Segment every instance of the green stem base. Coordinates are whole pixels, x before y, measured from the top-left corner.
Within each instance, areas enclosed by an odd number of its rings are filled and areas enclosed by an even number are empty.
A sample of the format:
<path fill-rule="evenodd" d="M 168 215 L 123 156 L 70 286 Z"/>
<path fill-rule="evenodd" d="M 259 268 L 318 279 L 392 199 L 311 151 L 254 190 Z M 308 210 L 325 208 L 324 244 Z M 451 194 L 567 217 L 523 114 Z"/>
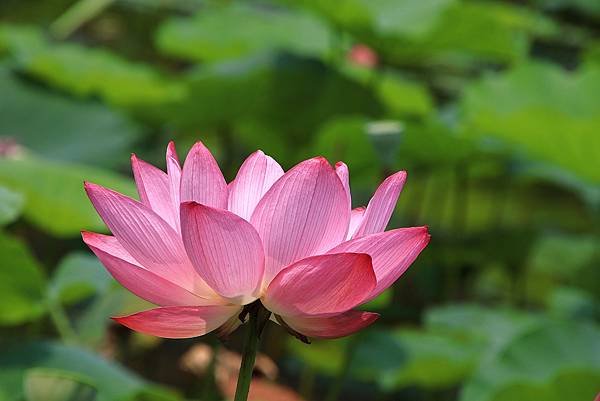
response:
<path fill-rule="evenodd" d="M 247 401 L 250 386 L 252 379 L 252 375 L 261 335 L 264 328 L 269 318 L 271 313 L 263 307 L 259 300 L 246 306 L 239 317 L 245 320 L 245 314 L 249 315 L 249 324 L 247 330 L 243 348 L 242 359 L 236 390 L 234 401 Z"/>

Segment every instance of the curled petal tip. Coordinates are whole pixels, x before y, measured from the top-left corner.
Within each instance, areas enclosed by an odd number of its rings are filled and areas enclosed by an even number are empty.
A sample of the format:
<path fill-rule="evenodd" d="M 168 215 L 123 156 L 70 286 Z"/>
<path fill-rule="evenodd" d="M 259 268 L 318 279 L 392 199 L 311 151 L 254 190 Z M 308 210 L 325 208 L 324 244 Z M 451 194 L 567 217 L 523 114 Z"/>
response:
<path fill-rule="evenodd" d="M 177 159 L 176 147 L 174 141 L 170 141 L 167 146 L 167 156 L 170 157 Z"/>
<path fill-rule="evenodd" d="M 200 148 L 207 149 L 206 145 L 200 140 L 197 140 L 193 145 L 191 149 L 192 150 L 196 150 L 194 149 Z"/>
<path fill-rule="evenodd" d="M 88 241 L 100 238 L 101 237 L 103 237 L 103 235 L 99 234 L 98 233 L 86 230 L 81 230 L 81 233 L 83 241 L 87 244 Z"/>
<path fill-rule="evenodd" d="M 114 322 L 129 328 L 124 322 L 126 316 L 110 316 L 109 318 Z"/>
<path fill-rule="evenodd" d="M 415 228 L 423 234 L 427 236 L 429 239 L 431 236 L 429 230 L 429 226 L 427 225 L 422 225 L 424 226 L 417 227 Z"/>
<path fill-rule="evenodd" d="M 329 162 L 325 157 L 320 155 L 321 156 L 316 156 L 308 160 L 316 164 L 323 165 L 327 165 L 325 166 L 331 167 L 330 163 Z"/>
<path fill-rule="evenodd" d="M 125 315 L 122 315 L 124 316 L 110 316 L 110 319 L 115 322 L 126 327 L 130 328 L 129 325 L 126 324 L 127 317 L 129 316 Z"/>
<path fill-rule="evenodd" d="M 403 182 L 406 180 L 407 176 L 407 172 L 404 170 L 400 170 L 388 177 L 388 179 L 391 178 L 395 179 L 393 180 L 398 180 L 402 182 Z"/>
<path fill-rule="evenodd" d="M 88 192 L 91 190 L 95 190 L 103 188 L 101 186 L 88 181 L 84 181 L 84 189 Z"/>

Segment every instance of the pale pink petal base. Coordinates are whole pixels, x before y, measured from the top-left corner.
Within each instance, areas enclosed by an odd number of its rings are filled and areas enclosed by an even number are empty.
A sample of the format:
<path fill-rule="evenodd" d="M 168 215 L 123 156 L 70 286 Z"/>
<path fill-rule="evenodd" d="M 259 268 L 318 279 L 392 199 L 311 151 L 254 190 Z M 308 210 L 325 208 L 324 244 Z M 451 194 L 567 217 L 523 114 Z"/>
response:
<path fill-rule="evenodd" d="M 284 322 L 292 329 L 308 337 L 315 338 L 330 339 L 342 337 L 350 335 L 365 328 L 378 319 L 379 314 L 375 313 L 353 310 L 341 314 L 329 317 L 283 317 Z"/>
<path fill-rule="evenodd" d="M 259 235 L 250 223 L 237 215 L 225 210 L 216 209 L 193 202 L 186 202 L 181 204 L 181 227 L 184 245 L 193 264 L 201 277 L 219 294 L 235 303 L 244 304 L 250 303 L 258 297 L 264 270 L 264 253 Z"/>
<path fill-rule="evenodd" d="M 274 313 L 285 316 L 293 315 L 336 314 L 349 310 L 361 303 L 371 292 L 375 288 L 376 280 L 371 263 L 371 259 L 367 254 L 351 253 L 338 253 L 340 254 L 323 255 L 306 258 L 282 270 L 271 282 L 262 300 L 265 306 Z"/>
<path fill-rule="evenodd" d="M 216 335 L 223 340 L 227 339 L 238 327 L 242 325 L 242 323 L 238 314 L 235 314 L 232 316 L 215 331 Z"/>
<path fill-rule="evenodd" d="M 241 309 L 239 306 L 225 305 L 227 306 L 177 306 L 156 308 L 126 316 L 118 317 L 114 317 L 113 320 L 133 330 L 155 336 L 166 338 L 189 338 L 204 335 L 218 328 L 225 323 L 233 316 L 238 314 Z"/>

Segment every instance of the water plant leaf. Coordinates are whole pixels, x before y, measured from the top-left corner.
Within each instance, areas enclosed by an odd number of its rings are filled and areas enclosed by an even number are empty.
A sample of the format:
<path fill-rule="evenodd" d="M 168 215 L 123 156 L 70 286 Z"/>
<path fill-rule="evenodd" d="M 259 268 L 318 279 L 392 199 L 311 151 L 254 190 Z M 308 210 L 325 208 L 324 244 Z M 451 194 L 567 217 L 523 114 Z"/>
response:
<path fill-rule="evenodd" d="M 135 192 L 132 182 L 114 173 L 100 169 L 76 164 L 44 160 L 30 157 L 16 160 L 0 158 L 0 184 L 23 194 L 25 200 L 23 215 L 27 220 L 54 235 L 65 237 L 78 236 L 82 229 L 105 231 L 105 227 L 93 209 L 83 190 L 83 181 L 87 180 L 101 184 L 132 196 Z"/>
<path fill-rule="evenodd" d="M 26 401 L 95 401 L 97 392 L 95 388 L 88 383 L 88 379 L 84 378 L 70 372 L 64 372 L 59 370 L 45 369 L 34 369 L 27 371 L 24 381 L 24 391 Z"/>
<path fill-rule="evenodd" d="M 515 68 L 505 73 L 490 75 L 469 87 L 462 101 L 466 129 L 475 137 L 491 137 L 504 141 L 533 158 L 567 171 L 583 180 L 593 184 L 600 182 L 600 172 L 590 160 L 595 160 L 600 152 L 600 138 L 597 134 L 597 128 L 600 123 L 600 69 L 590 68 L 573 73 L 567 73 L 549 64 L 535 63 L 528 63 Z"/>
<path fill-rule="evenodd" d="M 42 315 L 45 311 L 44 295 L 45 279 L 42 268 L 31 254 L 25 244 L 20 241 L 0 232 L 0 325 L 15 325 L 34 320 Z"/>
<path fill-rule="evenodd" d="M 11 138 L 24 147 L 52 159 L 112 166 L 127 159 L 132 143 L 140 137 L 141 133 L 140 127 L 122 114 L 94 101 L 80 101 L 48 91 L 22 81 L 7 66 L 0 66 L 0 86 L 4 95 L 0 98 L 0 137 Z"/>
<path fill-rule="evenodd" d="M 281 50 L 307 56 L 322 56 L 330 49 L 330 39 L 328 29 L 321 21 L 307 13 L 282 9 L 254 6 L 247 4 L 234 3 L 229 6 L 211 6 L 204 8 L 191 18 L 179 18 L 167 20 L 158 31 L 156 40 L 159 48 L 166 53 L 191 60 L 208 62 L 249 56 L 257 53 L 275 50 Z"/>

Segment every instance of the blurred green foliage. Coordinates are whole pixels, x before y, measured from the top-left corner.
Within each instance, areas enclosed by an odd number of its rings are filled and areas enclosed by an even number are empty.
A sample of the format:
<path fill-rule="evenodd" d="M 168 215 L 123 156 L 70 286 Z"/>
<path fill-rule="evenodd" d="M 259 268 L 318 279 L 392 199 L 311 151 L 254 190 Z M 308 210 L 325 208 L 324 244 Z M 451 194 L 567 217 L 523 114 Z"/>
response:
<path fill-rule="evenodd" d="M 181 357 L 194 341 L 158 341 L 114 327 L 107 318 L 148 306 L 119 287 L 80 242 L 79 230 L 106 231 L 83 192 L 84 179 L 135 195 L 127 162 L 131 151 L 163 168 L 166 141 L 175 138 L 181 155 L 196 139 L 202 139 L 217 157 L 227 178 L 231 180 L 244 157 L 259 147 L 288 168 L 304 158 L 320 153 L 333 162 L 344 159 L 350 167 L 354 206 L 365 205 L 380 180 L 397 169 L 408 169 L 409 179 L 390 227 L 428 224 L 434 238 L 426 251 L 398 283 L 365 307 L 383 315 L 374 327 L 350 338 L 304 345 L 289 337 L 277 326 L 270 325 L 262 346 L 281 368 L 281 382 L 293 387 L 308 400 L 591 401 L 600 388 L 600 168 L 600 3 L 595 0 L 531 0 L 522 2 L 470 0 L 259 0 L 245 1 L 176 0 L 3 0 L 0 4 L 0 347 L 0 401 L 162 401 L 220 399 L 209 369 L 201 379 L 182 369 Z M 234 334 L 229 347 L 239 349 L 240 339 Z M 210 337 L 201 340 L 217 349 Z"/>

